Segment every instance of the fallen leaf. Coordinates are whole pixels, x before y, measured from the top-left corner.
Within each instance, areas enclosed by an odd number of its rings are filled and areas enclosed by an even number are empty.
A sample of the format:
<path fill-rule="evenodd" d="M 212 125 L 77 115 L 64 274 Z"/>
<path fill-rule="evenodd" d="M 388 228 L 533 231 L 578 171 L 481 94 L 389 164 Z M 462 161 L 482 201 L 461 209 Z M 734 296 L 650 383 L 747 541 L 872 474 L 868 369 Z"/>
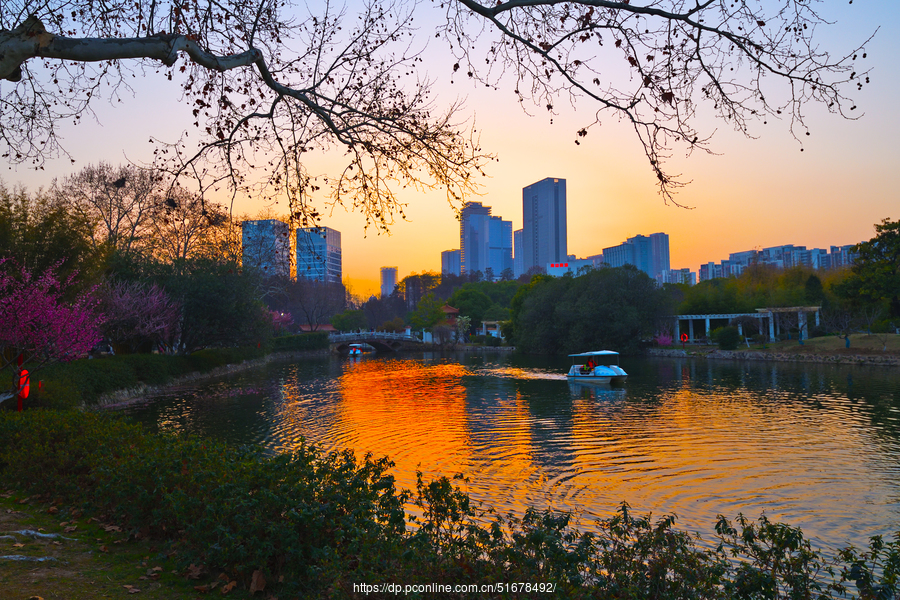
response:
<path fill-rule="evenodd" d="M 57 507 L 53 506 L 52 506 L 47 509 L 47 513 L 52 514 L 57 514 L 59 511 Z"/>
<path fill-rule="evenodd" d="M 261 570 L 255 570 L 251 577 L 251 581 L 249 590 L 251 594 L 252 594 L 258 591 L 260 592 L 264 590 L 266 582 L 265 578 Z"/>
<path fill-rule="evenodd" d="M 237 581 L 232 581 L 222 587 L 220 592 L 224 595 L 225 595 L 229 593 L 237 586 Z"/>
<path fill-rule="evenodd" d="M 123 585 L 123 586 L 129 594 L 139 593 L 141 590 L 138 588 L 132 585 Z"/>
<path fill-rule="evenodd" d="M 27 504 L 30 499 L 31 498 L 24 498 L 20 500 L 19 499 L 18 504 Z"/>
<path fill-rule="evenodd" d="M 24 547 L 24 544 L 20 543 L 15 543 L 11 546 L 15 548 L 19 548 Z"/>
<path fill-rule="evenodd" d="M 186 574 L 186 578 L 195 580 L 200 578 L 208 573 L 207 569 L 203 565 L 198 566 L 191 563 Z"/>
<path fill-rule="evenodd" d="M 76 531 L 77 527 L 76 525 L 71 525 L 73 526 L 66 527 L 64 528 L 64 532 L 69 533 Z"/>
<path fill-rule="evenodd" d="M 68 526 L 70 522 L 68 521 L 63 521 L 58 524 L 62 527 Z"/>
<path fill-rule="evenodd" d="M 200 585 L 194 586 L 195 590 L 202 593 L 206 593 L 210 591 L 210 587 L 211 586 L 203 584 L 205 585 Z"/>
<path fill-rule="evenodd" d="M 156 566 L 152 568 L 151 571 L 158 572 L 162 572 L 163 570 L 163 568 L 159 566 Z"/>
<path fill-rule="evenodd" d="M 108 553 L 108 548 L 106 545 L 102 545 L 99 549 L 101 552 Z"/>

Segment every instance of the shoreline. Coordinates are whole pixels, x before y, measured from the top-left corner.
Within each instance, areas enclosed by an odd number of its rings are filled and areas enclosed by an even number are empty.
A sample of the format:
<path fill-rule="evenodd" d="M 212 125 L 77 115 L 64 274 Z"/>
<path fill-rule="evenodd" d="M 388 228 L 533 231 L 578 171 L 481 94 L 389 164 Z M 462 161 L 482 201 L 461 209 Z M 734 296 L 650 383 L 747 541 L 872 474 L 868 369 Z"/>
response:
<path fill-rule="evenodd" d="M 172 387 L 261 367 L 272 362 L 280 362 L 315 357 L 324 357 L 335 353 L 328 349 L 316 350 L 276 352 L 257 359 L 246 360 L 240 363 L 225 365 L 206 372 L 194 372 L 176 378 L 164 384 L 154 385 L 143 384 L 138 386 L 119 390 L 102 395 L 96 402 L 89 405 L 82 404 L 80 408 L 86 410 L 119 409 L 140 402 L 144 396 L 160 393 Z M 471 345 L 463 345 L 447 350 L 470 352 L 482 350 L 514 352 L 515 347 L 490 347 Z M 438 346 L 433 346 L 430 351 L 440 351 L 445 350 Z"/>
<path fill-rule="evenodd" d="M 144 384 L 131 388 L 114 391 L 100 396 L 96 402 L 89 405 L 82 404 L 81 409 L 86 410 L 113 409 L 120 408 L 139 402 L 144 396 L 161 392 L 169 388 L 176 386 L 260 367 L 272 362 L 278 362 L 313 357 L 326 356 L 332 353 L 327 349 L 317 350 L 289 351 L 272 353 L 260 358 L 248 360 L 215 368 L 205 372 L 194 372 L 176 378 L 164 384 L 156 385 L 148 385 Z"/>
<path fill-rule="evenodd" d="M 743 360 L 778 362 L 798 362 L 824 364 L 837 364 L 879 366 L 900 366 L 900 356 L 893 354 L 842 354 L 798 352 L 730 351 L 715 349 L 707 351 L 700 350 L 696 351 L 664 348 L 652 348 L 647 350 L 647 356 L 713 359 L 734 361 Z"/>

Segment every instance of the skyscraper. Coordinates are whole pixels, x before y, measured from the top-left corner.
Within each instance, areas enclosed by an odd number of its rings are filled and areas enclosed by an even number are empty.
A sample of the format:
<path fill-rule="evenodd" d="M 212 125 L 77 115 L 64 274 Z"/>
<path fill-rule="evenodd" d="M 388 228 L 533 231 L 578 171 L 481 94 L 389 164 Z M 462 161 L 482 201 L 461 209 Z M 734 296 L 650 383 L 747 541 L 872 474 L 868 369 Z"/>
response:
<path fill-rule="evenodd" d="M 525 272 L 536 266 L 546 269 L 548 264 L 565 262 L 567 258 L 567 235 L 566 180 L 557 178 L 547 178 L 523 188 L 523 232 L 522 236 L 523 268 Z"/>
<path fill-rule="evenodd" d="M 603 249 L 602 257 L 605 264 L 611 267 L 619 267 L 627 264 L 631 264 L 648 274 L 651 278 L 657 279 L 663 271 L 668 271 L 670 267 L 668 235 L 664 233 L 654 233 L 649 236 L 639 235 L 629 238 L 624 243 L 617 246 Z"/>
<path fill-rule="evenodd" d="M 381 277 L 381 298 L 387 298 L 392 294 L 397 284 L 398 267 L 381 267 L 380 271 Z"/>
<path fill-rule="evenodd" d="M 495 278 L 499 277 L 504 270 L 513 268 L 512 255 L 512 223 L 497 216 L 490 216 L 491 209 L 478 202 L 467 202 L 462 210 L 460 217 L 460 242 L 461 274 L 479 272 L 486 273 L 489 268 Z"/>
<path fill-rule="evenodd" d="M 250 220 L 242 222 L 242 262 L 244 267 L 257 269 L 267 276 L 277 276 L 288 277 L 290 273 L 290 249 L 289 228 L 287 224 L 274 218 L 269 220 Z"/>
<path fill-rule="evenodd" d="M 333 283 L 341 283 L 342 277 L 341 235 L 339 231 L 327 227 L 297 228 L 296 239 L 297 277 Z"/>
<path fill-rule="evenodd" d="M 513 231 L 514 262 L 514 276 L 517 278 L 525 273 L 524 265 L 523 246 L 523 229 Z"/>
<path fill-rule="evenodd" d="M 458 276 L 461 274 L 461 251 L 458 249 L 453 250 L 443 251 L 441 254 L 441 274 L 450 274 Z"/>

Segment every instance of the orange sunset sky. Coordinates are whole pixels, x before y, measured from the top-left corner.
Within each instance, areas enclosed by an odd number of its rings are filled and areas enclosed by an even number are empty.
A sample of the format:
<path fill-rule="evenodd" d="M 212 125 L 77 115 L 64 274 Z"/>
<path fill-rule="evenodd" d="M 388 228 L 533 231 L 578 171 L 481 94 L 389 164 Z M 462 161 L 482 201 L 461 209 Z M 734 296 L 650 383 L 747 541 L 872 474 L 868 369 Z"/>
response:
<path fill-rule="evenodd" d="M 732 252 L 785 244 L 819 247 L 853 244 L 872 237 L 874 224 L 885 218 L 900 219 L 900 119 L 896 106 L 900 93 L 897 59 L 900 54 L 900 5 L 894 0 L 827 1 L 821 12 L 837 23 L 818 32 L 820 43 L 838 53 L 850 50 L 879 29 L 873 40 L 866 45 L 872 83 L 853 95 L 860 118 L 851 122 L 814 105 L 806 110 L 811 133 L 801 146 L 790 134 L 786 121 L 752 125 L 750 140 L 711 118 L 700 122 L 701 131 L 716 131 L 710 146 L 715 155 L 696 152 L 688 157 L 676 149 L 667 166 L 691 182 L 676 198 L 691 210 L 667 205 L 658 194 L 653 174 L 632 131 L 610 114 L 601 115 L 602 126 L 593 128 L 579 146 L 574 143 L 576 131 L 592 121 L 593 109 L 586 101 L 571 107 L 562 101 L 557 115 L 529 106 L 530 117 L 516 102 L 512 83 L 497 90 L 478 89 L 463 77 L 451 82 L 453 59 L 441 51 L 441 40 L 430 40 L 423 69 L 434 82 L 435 105 L 442 108 L 461 98 L 465 104 L 464 115 L 474 120 L 483 148 L 499 159 L 488 165 L 479 200 L 518 229 L 522 227 L 522 187 L 549 176 L 567 179 L 568 253 L 584 258 L 635 235 L 662 232 L 669 234 L 671 267 L 697 270 L 700 263 L 723 260 Z M 0 176 L 7 185 L 20 184 L 33 191 L 98 160 L 111 163 L 150 162 L 149 136 L 172 139 L 190 120 L 190 109 L 179 102 L 178 85 L 151 71 L 135 85 L 136 95 L 113 105 L 104 99 L 95 105 L 98 119 L 63 129 L 64 143 L 77 162 L 54 160 L 37 173 L 22 166 L 8 168 Z M 390 235 L 364 230 L 364 217 L 336 208 L 321 222 L 342 232 L 344 280 L 357 296 L 377 293 L 380 266 L 398 266 L 401 278 L 413 272 L 440 271 L 440 251 L 459 248 L 459 224 L 441 192 L 404 194 L 406 221 L 397 220 Z M 251 198 L 242 198 L 235 204 L 235 214 L 254 213 L 266 207 Z M 318 156 L 323 163 L 309 168 L 325 172 L 331 157 Z M 422 23 L 423 40 L 433 36 Z"/>

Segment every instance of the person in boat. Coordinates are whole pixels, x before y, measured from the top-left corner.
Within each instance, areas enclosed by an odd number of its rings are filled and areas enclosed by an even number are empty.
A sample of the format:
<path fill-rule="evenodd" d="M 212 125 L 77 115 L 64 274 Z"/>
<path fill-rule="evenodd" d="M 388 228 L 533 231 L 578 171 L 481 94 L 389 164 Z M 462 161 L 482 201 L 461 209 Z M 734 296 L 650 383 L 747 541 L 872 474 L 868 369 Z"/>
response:
<path fill-rule="evenodd" d="M 582 373 L 585 374 L 589 373 L 595 368 L 596 364 L 592 357 L 591 358 L 590 357 L 582 370 Z"/>

